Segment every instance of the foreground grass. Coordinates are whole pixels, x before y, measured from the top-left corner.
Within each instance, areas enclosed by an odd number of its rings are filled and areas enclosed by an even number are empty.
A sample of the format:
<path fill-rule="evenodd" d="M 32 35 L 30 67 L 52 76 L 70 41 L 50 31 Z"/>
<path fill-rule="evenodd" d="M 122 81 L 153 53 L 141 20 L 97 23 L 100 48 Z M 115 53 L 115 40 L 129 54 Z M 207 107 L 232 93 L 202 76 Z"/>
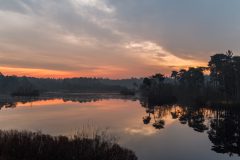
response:
<path fill-rule="evenodd" d="M 37 132 L 33 132 L 10 130 L 12 131 L 0 131 L 0 160 L 137 160 L 137 158 L 133 152 L 127 149 L 121 147 L 117 144 L 110 138 L 106 138 L 105 134 L 94 134 L 91 138 L 86 136 L 83 134 L 77 134 L 71 138 L 64 136 L 59 136 L 55 137 Z"/>

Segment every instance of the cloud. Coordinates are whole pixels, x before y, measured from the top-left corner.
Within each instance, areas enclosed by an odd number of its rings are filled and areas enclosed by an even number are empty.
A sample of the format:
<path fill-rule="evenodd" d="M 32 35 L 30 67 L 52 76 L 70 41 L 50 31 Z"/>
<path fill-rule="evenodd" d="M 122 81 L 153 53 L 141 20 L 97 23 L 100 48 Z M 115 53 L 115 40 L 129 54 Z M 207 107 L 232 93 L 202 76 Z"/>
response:
<path fill-rule="evenodd" d="M 117 11 L 118 20 L 122 21 L 119 29 L 124 30 L 129 33 L 131 33 L 140 39 L 152 41 L 164 47 L 164 49 L 180 57 L 194 59 L 202 59 L 206 60 L 208 56 L 216 52 L 223 51 L 229 48 L 239 52 L 238 42 L 240 35 L 239 28 L 240 30 L 240 23 L 238 20 L 240 17 L 238 6 L 240 5 L 240 2 L 236 0 L 231 1 L 217 0 L 208 1 L 208 0 L 199 1 L 185 0 L 181 1 L 175 0 L 154 0 L 144 1 L 146 0 L 132 1 L 126 0 L 118 1 L 110 0 L 114 4 Z"/>
<path fill-rule="evenodd" d="M 217 52 L 231 49 L 236 52 L 239 51 L 240 23 L 238 20 L 240 15 L 238 8 L 240 4 L 239 0 L 233 0 L 229 3 L 222 0 L 214 0 L 210 2 L 207 0 L 200 1 L 184 0 L 180 2 L 177 0 L 123 0 L 119 1 L 111 0 L 26 0 L 19 1 L 11 0 L 0 0 L 0 17 L 1 21 L 0 30 L 0 64 L 6 68 L 37 69 L 68 73 L 74 75 L 99 75 L 114 77 L 144 76 L 158 72 L 168 73 L 172 70 L 172 66 L 182 67 L 191 66 L 205 65 L 209 56 Z"/>
<path fill-rule="evenodd" d="M 72 0 L 73 2 L 76 6 L 80 6 L 81 9 L 83 7 L 81 6 L 86 7 L 91 7 L 100 11 L 102 11 L 106 13 L 112 13 L 114 12 L 114 8 L 108 5 L 103 1 L 95 0 Z"/>

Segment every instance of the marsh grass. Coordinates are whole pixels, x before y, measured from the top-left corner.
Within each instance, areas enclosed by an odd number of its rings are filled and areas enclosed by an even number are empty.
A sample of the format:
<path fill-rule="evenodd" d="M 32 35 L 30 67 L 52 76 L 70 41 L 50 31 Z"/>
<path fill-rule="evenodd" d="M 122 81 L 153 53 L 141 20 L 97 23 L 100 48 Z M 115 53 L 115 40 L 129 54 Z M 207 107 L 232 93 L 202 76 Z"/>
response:
<path fill-rule="evenodd" d="M 53 136 L 45 134 L 38 132 L 20 131 L 14 130 L 4 131 L 0 130 L 0 160 L 138 160 L 133 151 L 120 147 L 116 142 L 117 138 L 110 135 L 105 131 L 95 130 L 89 130 L 89 128 L 83 127 L 83 130 L 78 132 L 74 135 L 70 137 L 64 136 Z"/>

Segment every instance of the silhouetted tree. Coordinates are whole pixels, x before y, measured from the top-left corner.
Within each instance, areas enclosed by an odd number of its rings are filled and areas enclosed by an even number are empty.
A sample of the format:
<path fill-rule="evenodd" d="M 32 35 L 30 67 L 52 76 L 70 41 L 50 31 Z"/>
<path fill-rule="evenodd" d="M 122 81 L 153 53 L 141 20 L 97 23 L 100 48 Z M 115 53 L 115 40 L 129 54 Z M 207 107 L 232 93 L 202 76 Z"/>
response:
<path fill-rule="evenodd" d="M 158 73 L 152 76 L 152 78 L 154 81 L 155 79 L 158 84 L 164 83 L 163 82 L 165 79 L 164 75 L 160 73 Z"/>
<path fill-rule="evenodd" d="M 220 92 L 224 93 L 225 98 L 228 99 L 233 99 L 239 96 L 239 69 L 240 61 L 238 56 L 233 56 L 233 52 L 229 50 L 229 51 L 226 52 L 226 54 L 217 54 L 213 56 L 211 56 L 211 60 L 209 61 L 210 75 L 213 85 L 215 88 L 219 89 Z"/>
<path fill-rule="evenodd" d="M 236 99 L 240 100 L 240 58 L 239 56 L 235 56 L 231 59 L 233 60 L 233 65 L 235 76 L 235 91 Z"/>
<path fill-rule="evenodd" d="M 150 78 L 145 78 L 144 77 L 143 82 L 144 87 L 150 87 L 152 83 Z"/>
<path fill-rule="evenodd" d="M 175 84 L 176 86 L 176 82 L 178 78 L 178 72 L 176 71 L 172 71 L 171 76 L 172 79 L 173 77 Z"/>

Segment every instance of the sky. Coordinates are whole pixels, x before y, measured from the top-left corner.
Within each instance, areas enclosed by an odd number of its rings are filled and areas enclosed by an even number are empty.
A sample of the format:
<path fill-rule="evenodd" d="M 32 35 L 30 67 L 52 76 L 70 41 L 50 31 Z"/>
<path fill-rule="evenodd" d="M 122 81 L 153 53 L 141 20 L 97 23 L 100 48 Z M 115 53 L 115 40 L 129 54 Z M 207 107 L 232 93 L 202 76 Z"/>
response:
<path fill-rule="evenodd" d="M 120 78 L 141 77 L 150 75 L 159 72 L 168 74 L 173 70 L 194 66 L 206 66 L 210 56 L 216 53 L 223 53 L 230 49 L 237 55 L 239 55 L 240 39 L 240 0 L 194 0 L 0 0 L 0 71 L 5 74 L 12 75 L 42 77 L 53 77 L 57 78 L 70 77 L 99 77 Z"/>

